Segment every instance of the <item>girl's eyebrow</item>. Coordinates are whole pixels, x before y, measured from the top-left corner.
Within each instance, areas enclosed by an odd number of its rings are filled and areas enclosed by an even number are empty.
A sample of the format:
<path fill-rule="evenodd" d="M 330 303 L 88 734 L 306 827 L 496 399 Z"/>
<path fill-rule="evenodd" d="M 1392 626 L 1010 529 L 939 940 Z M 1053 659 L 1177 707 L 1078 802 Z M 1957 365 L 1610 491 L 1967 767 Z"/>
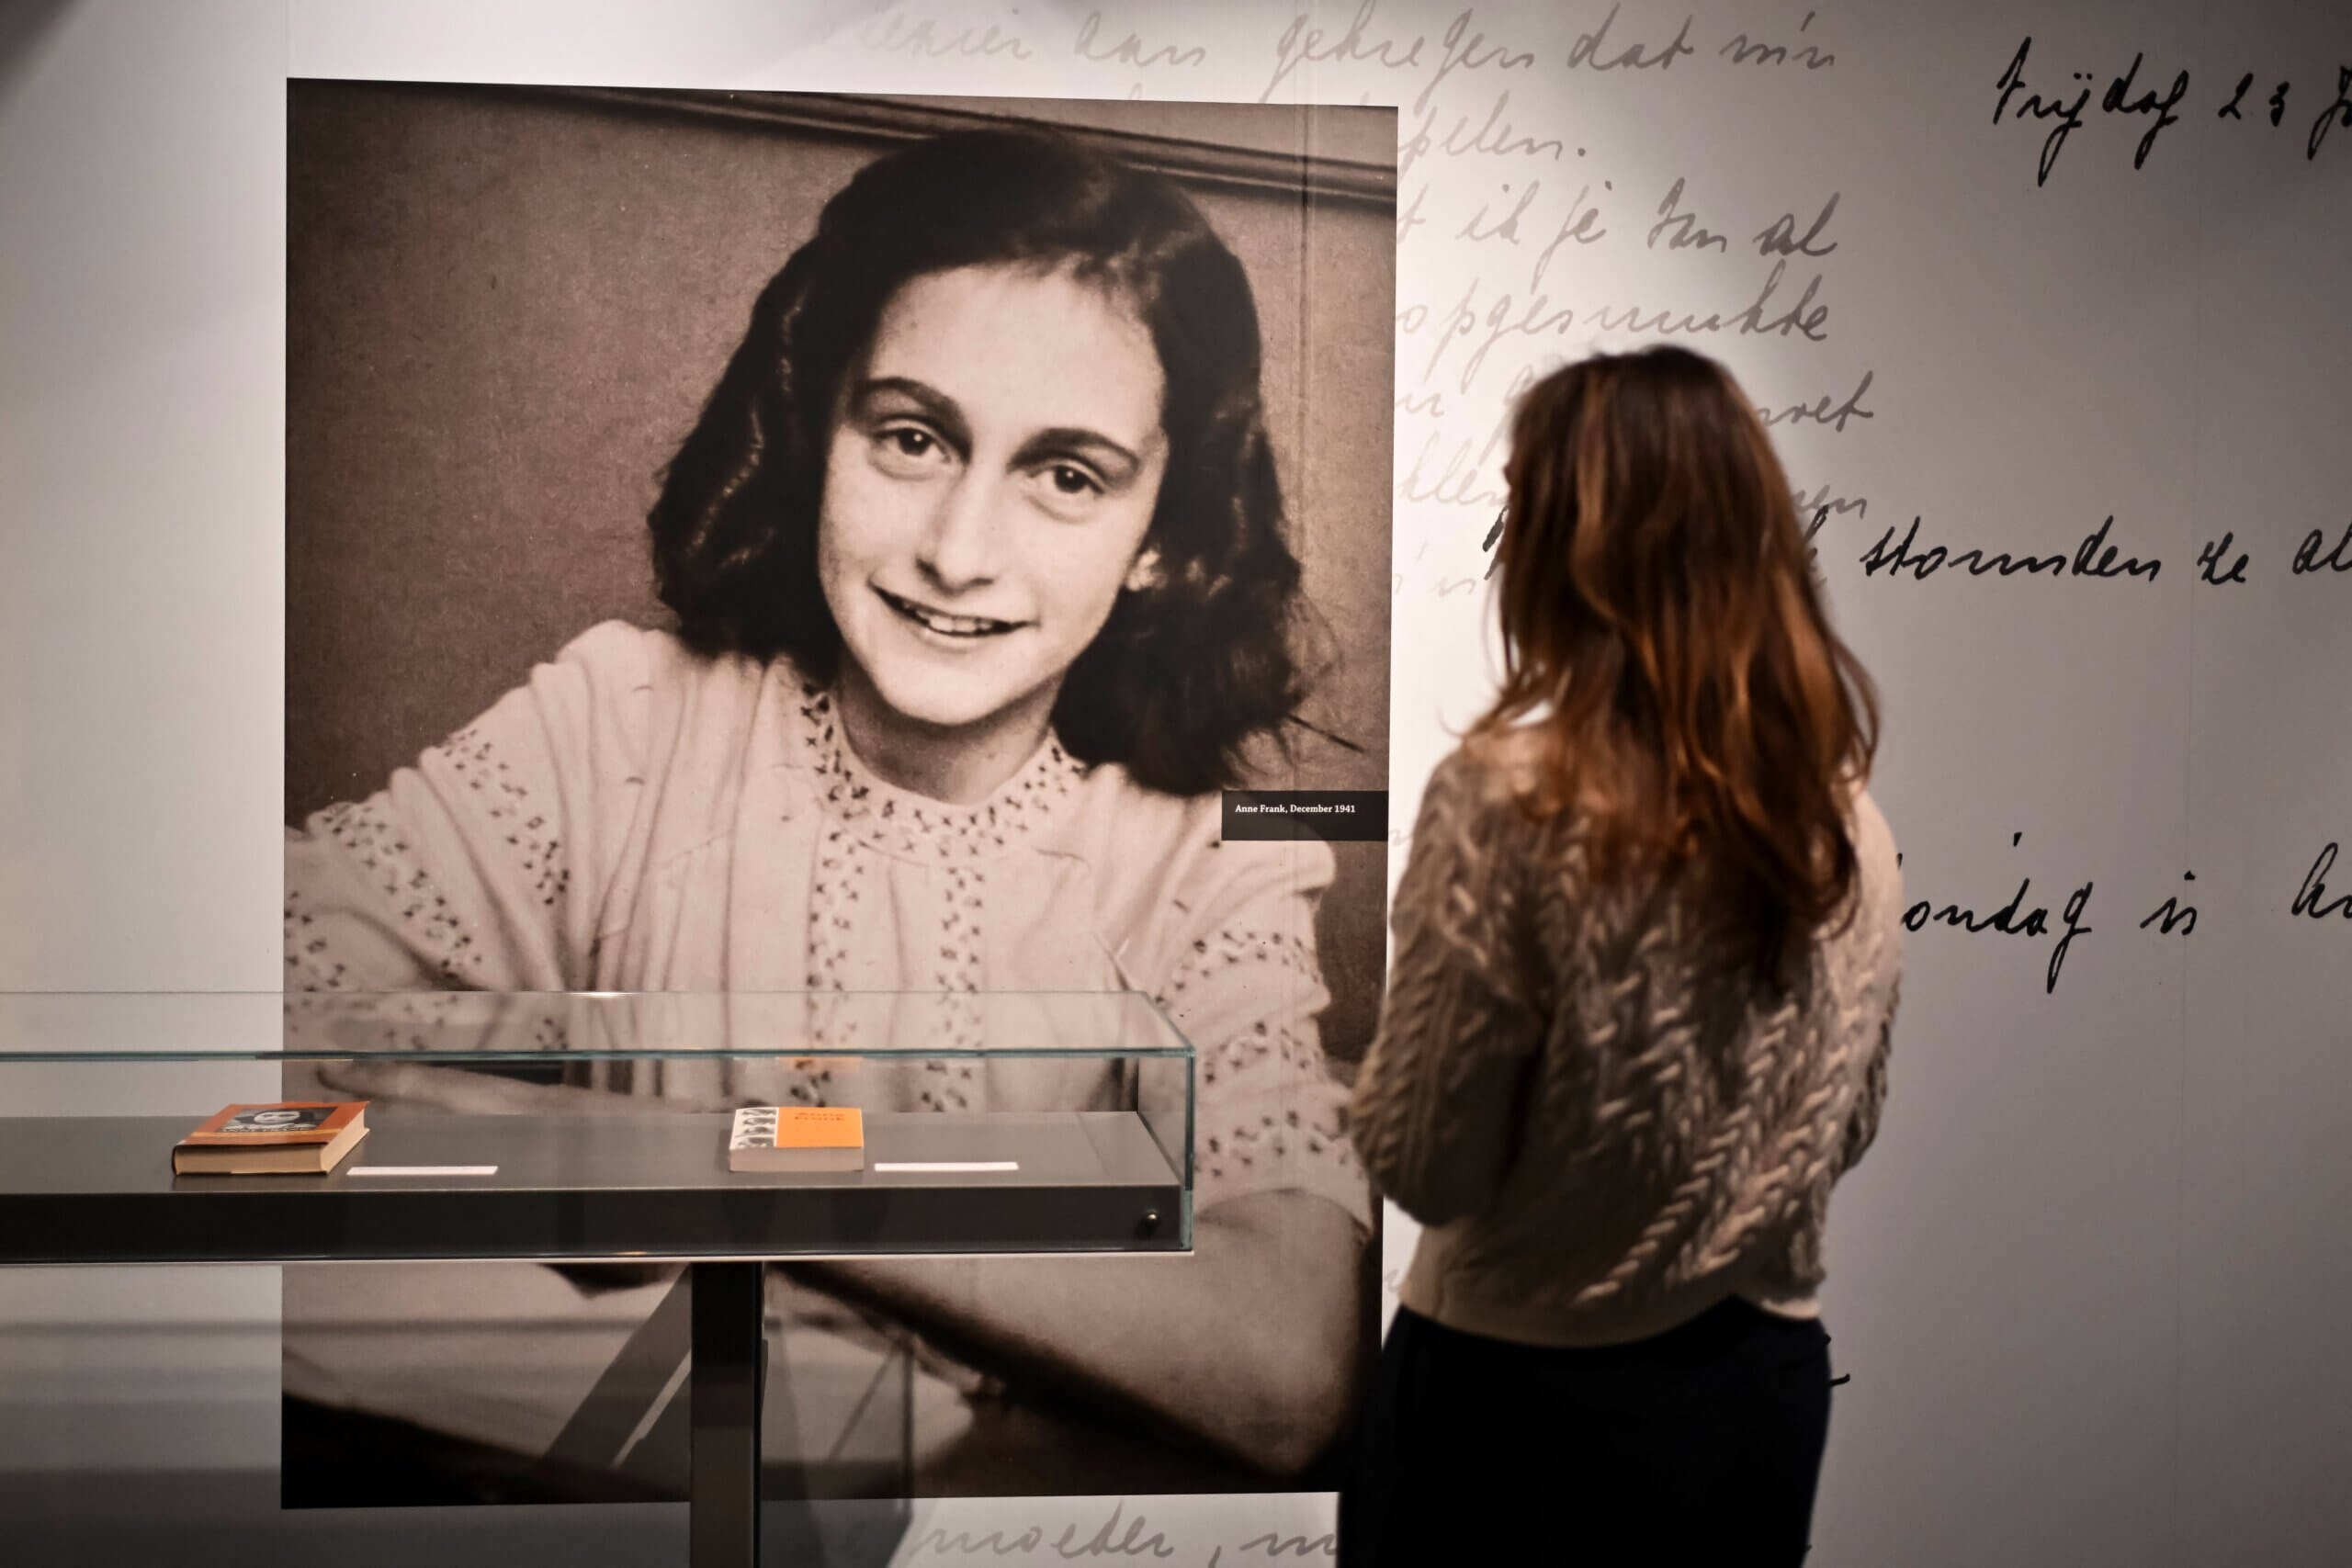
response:
<path fill-rule="evenodd" d="M 1143 468 L 1143 458 L 1124 445 L 1098 432 L 1081 427 L 1057 427 L 1038 432 L 1023 443 L 1013 460 L 1023 465 L 1062 455 L 1078 456 L 1096 464 L 1114 484 L 1125 484 Z"/>
<path fill-rule="evenodd" d="M 956 400 L 920 380 L 899 377 L 864 378 L 854 386 L 852 400 L 854 406 L 870 417 L 870 402 L 880 396 L 897 395 L 915 403 L 950 442 L 968 451 L 971 440 L 970 430 Z"/>

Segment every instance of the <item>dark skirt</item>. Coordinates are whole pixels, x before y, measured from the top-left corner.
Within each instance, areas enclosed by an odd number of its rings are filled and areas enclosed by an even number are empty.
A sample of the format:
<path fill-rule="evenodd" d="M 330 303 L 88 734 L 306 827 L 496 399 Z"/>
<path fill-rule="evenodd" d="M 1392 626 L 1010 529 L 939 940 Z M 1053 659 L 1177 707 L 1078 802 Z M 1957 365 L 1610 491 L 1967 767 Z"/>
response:
<path fill-rule="evenodd" d="M 1707 1565 L 1711 1568 L 1773 1568 L 1804 1561 L 1830 1411 L 1829 1337 L 1817 1322 L 1781 1317 L 1735 1298 L 1658 1337 L 1618 1346 L 1567 1349 L 1530 1347 L 1454 1330 L 1399 1307 L 1364 1404 L 1357 1466 L 1340 1502 L 1339 1568 L 1437 1568 L 1441 1565 Z"/>

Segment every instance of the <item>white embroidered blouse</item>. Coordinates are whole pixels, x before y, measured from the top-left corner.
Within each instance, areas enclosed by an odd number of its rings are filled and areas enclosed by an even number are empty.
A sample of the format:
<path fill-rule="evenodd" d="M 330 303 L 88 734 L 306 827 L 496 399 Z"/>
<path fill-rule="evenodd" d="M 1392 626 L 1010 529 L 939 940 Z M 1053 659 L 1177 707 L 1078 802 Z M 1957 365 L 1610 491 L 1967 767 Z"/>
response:
<path fill-rule="evenodd" d="M 1051 740 L 989 801 L 961 808 L 897 790 L 867 772 L 844 742 L 831 698 L 784 661 L 698 658 L 669 634 L 609 622 L 588 630 L 480 716 L 367 799 L 329 807 L 288 834 L 284 958 L 288 990 L 922 991 L 1143 990 L 1196 1046 L 1196 1212 L 1250 1193 L 1299 1190 L 1336 1203 L 1369 1232 L 1370 1191 L 1340 1121 L 1346 1094 L 1327 1071 L 1315 1021 L 1325 1003 L 1312 927 L 1331 860 L 1320 843 L 1221 843 L 1216 796 L 1179 798 L 1141 788 L 1116 765 L 1080 765 Z M 679 1064 L 616 1088 L 721 1100 L 824 1101 L 831 1084 L 807 1069 L 737 1060 Z M 938 1060 L 895 1099 L 944 1109 L 985 1103 L 989 1074 Z"/>

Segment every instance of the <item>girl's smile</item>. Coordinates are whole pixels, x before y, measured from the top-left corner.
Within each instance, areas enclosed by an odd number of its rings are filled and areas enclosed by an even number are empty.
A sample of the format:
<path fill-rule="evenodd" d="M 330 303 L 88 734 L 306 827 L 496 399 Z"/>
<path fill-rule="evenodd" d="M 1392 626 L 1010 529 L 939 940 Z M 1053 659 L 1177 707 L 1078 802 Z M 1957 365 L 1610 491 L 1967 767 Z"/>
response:
<path fill-rule="evenodd" d="M 930 634 L 961 642 L 1005 635 L 1021 629 L 1026 624 L 979 616 L 952 615 L 876 586 L 875 592 L 896 612 Z"/>

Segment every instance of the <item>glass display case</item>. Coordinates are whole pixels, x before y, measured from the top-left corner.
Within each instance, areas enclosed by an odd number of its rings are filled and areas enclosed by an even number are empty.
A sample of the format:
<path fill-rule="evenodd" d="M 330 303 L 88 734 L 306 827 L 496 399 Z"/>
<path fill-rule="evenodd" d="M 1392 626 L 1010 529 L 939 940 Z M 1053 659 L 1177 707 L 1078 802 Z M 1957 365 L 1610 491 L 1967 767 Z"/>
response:
<path fill-rule="evenodd" d="M 755 1562 L 766 1259 L 1025 1253 L 1182 1253 L 1192 1247 L 1193 1048 L 1145 998 L 1132 993 L 504 994 L 400 993 L 0 995 L 0 1265 L 508 1259 L 687 1263 L 691 1278 L 692 1560 L 698 1564 Z M 175 1172 L 174 1147 L 225 1107 L 363 1102 L 364 1134 L 324 1170 L 271 1175 Z M 828 1169 L 741 1169 L 737 1113 L 818 1110 L 858 1111 L 854 1154 Z"/>

